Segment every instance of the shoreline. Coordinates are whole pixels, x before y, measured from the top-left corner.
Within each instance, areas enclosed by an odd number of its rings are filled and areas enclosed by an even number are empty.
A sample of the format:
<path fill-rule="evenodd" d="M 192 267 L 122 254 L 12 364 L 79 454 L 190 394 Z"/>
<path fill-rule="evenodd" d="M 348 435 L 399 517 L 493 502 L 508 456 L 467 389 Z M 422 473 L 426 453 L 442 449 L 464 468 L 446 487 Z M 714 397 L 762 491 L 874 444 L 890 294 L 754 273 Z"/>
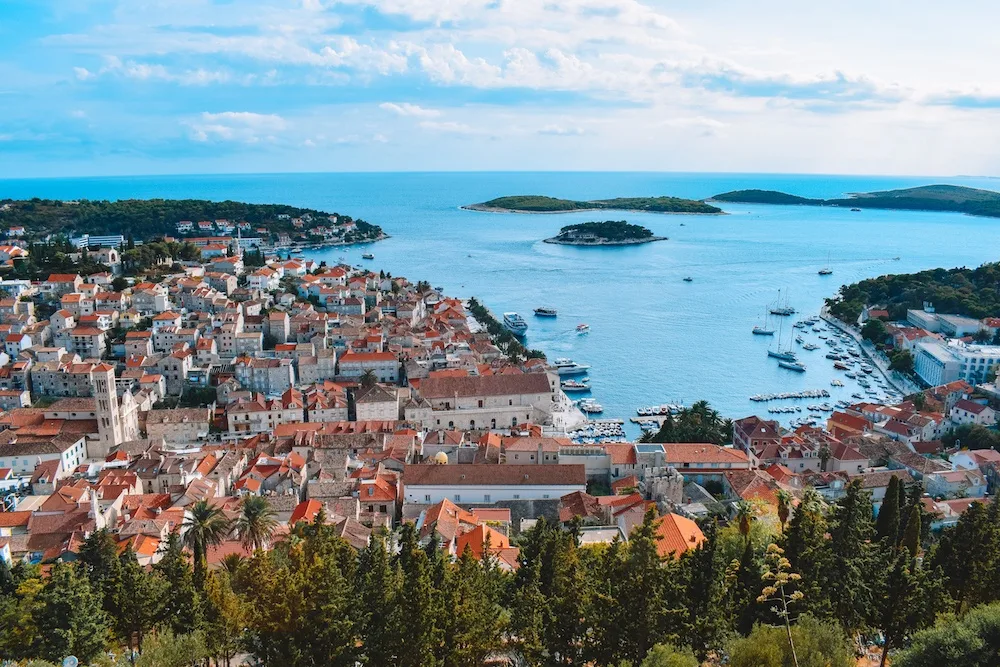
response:
<path fill-rule="evenodd" d="M 657 211 L 645 209 L 613 208 L 600 207 L 596 208 L 581 208 L 565 210 L 541 211 L 487 207 L 477 204 L 459 206 L 460 209 L 478 212 L 493 213 L 534 214 L 544 215 L 549 214 L 559 214 L 604 211 L 617 211 L 637 213 L 649 213 L 671 215 L 714 216 L 729 215 L 724 210 L 717 213 L 705 212 L 671 211 Z"/>
<path fill-rule="evenodd" d="M 669 240 L 668 237 L 661 237 L 656 236 L 640 239 L 636 239 L 620 241 L 603 241 L 587 242 L 567 240 L 561 240 L 556 237 L 542 239 L 544 243 L 573 246 L 593 247 L 602 246 L 617 246 L 638 245 L 660 241 L 664 241 Z"/>

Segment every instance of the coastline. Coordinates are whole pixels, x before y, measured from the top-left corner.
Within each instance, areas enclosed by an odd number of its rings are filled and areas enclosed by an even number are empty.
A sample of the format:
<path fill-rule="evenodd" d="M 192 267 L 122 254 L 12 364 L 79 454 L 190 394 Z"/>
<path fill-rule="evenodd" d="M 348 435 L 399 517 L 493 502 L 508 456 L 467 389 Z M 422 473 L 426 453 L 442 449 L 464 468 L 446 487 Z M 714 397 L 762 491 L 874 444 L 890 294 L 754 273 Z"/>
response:
<path fill-rule="evenodd" d="M 545 243 L 574 246 L 615 246 L 638 245 L 659 241 L 666 241 L 669 237 L 661 237 L 656 236 L 640 239 L 635 239 L 620 241 L 599 241 L 589 242 L 566 240 L 562 240 L 557 237 L 553 237 L 542 240 Z"/>
<path fill-rule="evenodd" d="M 478 204 L 461 205 L 459 209 L 478 212 L 493 213 L 534 214 L 542 215 L 605 211 L 617 211 L 637 213 L 649 213 L 671 215 L 714 216 L 729 215 L 724 210 L 717 213 L 704 212 L 670 211 L 658 211 L 646 209 L 612 208 L 581 208 L 565 210 L 541 211 L 487 207 Z"/>

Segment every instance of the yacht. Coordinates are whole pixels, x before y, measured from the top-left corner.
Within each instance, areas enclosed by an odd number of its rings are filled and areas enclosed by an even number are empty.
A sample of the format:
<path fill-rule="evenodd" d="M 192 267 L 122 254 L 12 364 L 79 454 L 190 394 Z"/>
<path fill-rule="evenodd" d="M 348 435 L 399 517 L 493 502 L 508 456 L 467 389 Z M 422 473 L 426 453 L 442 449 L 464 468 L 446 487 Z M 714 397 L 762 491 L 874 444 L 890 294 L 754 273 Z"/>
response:
<path fill-rule="evenodd" d="M 590 366 L 585 364 L 579 364 L 568 358 L 561 358 L 554 361 L 554 366 L 557 374 L 561 376 L 580 375 L 586 373 L 590 368 Z"/>
<path fill-rule="evenodd" d="M 775 304 L 769 311 L 772 314 L 780 316 L 789 316 L 795 314 L 796 310 L 788 304 L 787 293 L 784 305 L 781 304 L 781 295 L 779 289 L 779 295 L 778 300 Z"/>
<path fill-rule="evenodd" d="M 794 363 L 797 359 L 793 351 L 780 351 L 768 350 L 768 356 L 779 360 L 779 365 L 784 362 Z"/>
<path fill-rule="evenodd" d="M 802 346 L 804 350 L 813 351 L 820 348 L 819 347 L 819 346 L 812 343 L 806 343 Z"/>
<path fill-rule="evenodd" d="M 754 335 L 758 335 L 773 336 L 775 332 L 773 329 L 768 329 L 765 327 L 759 325 L 753 326 L 752 332 Z"/>
<path fill-rule="evenodd" d="M 835 361 L 833 365 L 835 369 L 840 370 L 846 371 L 849 370 L 849 366 L 848 366 L 840 361 Z"/>
<path fill-rule="evenodd" d="M 777 363 L 780 367 L 798 372 L 804 372 L 807 368 L 802 364 L 795 361 L 788 361 L 782 360 Z"/>
<path fill-rule="evenodd" d="M 823 268 L 818 271 L 819 275 L 823 276 L 832 275 L 833 272 L 832 269 L 827 268 Z"/>
<path fill-rule="evenodd" d="M 796 335 L 795 341 L 800 344 L 803 344 L 804 342 L 803 336 L 799 335 L 797 337 Z"/>
<path fill-rule="evenodd" d="M 685 277 L 683 279 L 684 282 L 693 282 L 693 278 L 689 276 Z"/>
<path fill-rule="evenodd" d="M 555 308 L 547 307 L 539 307 L 534 309 L 534 315 L 540 317 L 557 317 L 557 311 Z"/>
<path fill-rule="evenodd" d="M 522 336 L 526 333 L 528 326 L 524 319 L 516 312 L 508 312 L 503 314 L 503 322 L 507 329 L 508 329 L 517 336 Z"/>
<path fill-rule="evenodd" d="M 859 208 L 851 208 L 850 211 L 853 212 L 859 212 L 862 210 Z"/>
<path fill-rule="evenodd" d="M 571 380 L 562 381 L 560 385 L 564 392 L 583 392 L 590 391 L 590 386 L 584 381 Z"/>
<path fill-rule="evenodd" d="M 374 258 L 374 254 L 370 253 L 364 253 L 363 255 L 362 253 L 362 258 L 366 260 L 373 260 Z"/>
<path fill-rule="evenodd" d="M 585 413 L 590 414 L 595 414 L 603 412 L 603 408 L 595 399 L 582 399 L 578 404 L 579 409 Z"/>

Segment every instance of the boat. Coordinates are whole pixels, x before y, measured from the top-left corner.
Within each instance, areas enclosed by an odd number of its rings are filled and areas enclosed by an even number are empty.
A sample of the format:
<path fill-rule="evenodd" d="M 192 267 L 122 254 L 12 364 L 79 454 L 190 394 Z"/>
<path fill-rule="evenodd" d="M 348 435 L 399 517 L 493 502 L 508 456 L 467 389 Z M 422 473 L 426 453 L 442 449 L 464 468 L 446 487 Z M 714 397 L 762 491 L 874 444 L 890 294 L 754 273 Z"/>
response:
<path fill-rule="evenodd" d="M 859 212 L 862 210 L 859 208 L 855 208 L 857 207 L 849 209 L 852 212 Z"/>
<path fill-rule="evenodd" d="M 374 258 L 374 254 L 370 253 L 364 253 L 363 255 L 362 253 L 362 258 L 366 260 L 373 260 Z"/>
<path fill-rule="evenodd" d="M 845 376 L 849 378 L 854 379 L 857 377 L 856 373 L 852 371 L 845 372 Z"/>
<path fill-rule="evenodd" d="M 802 346 L 804 350 L 813 351 L 820 348 L 819 347 L 819 346 L 812 343 L 806 343 Z"/>
<path fill-rule="evenodd" d="M 582 399 L 577 404 L 580 410 L 588 414 L 595 414 L 603 412 L 603 407 L 593 399 Z"/>
<path fill-rule="evenodd" d="M 797 337 L 796 335 L 795 341 L 800 344 L 803 344 L 804 342 L 803 336 L 799 335 Z"/>
<path fill-rule="evenodd" d="M 789 316 L 795 314 L 796 310 L 788 304 L 787 293 L 784 305 L 781 304 L 780 299 L 780 289 L 779 291 L 779 297 L 774 307 L 773 307 L 768 311 L 772 314 L 780 316 Z"/>
<path fill-rule="evenodd" d="M 590 329 L 589 324 L 584 323 L 577 325 L 576 330 L 577 334 L 582 334 L 589 333 Z"/>
<path fill-rule="evenodd" d="M 842 358 L 837 354 L 833 352 L 830 352 L 825 355 L 826 358 L 831 360 L 838 361 Z"/>
<path fill-rule="evenodd" d="M 517 336 L 522 336 L 526 333 L 528 326 L 524 319 L 516 312 L 508 312 L 503 314 L 503 322 L 506 328 Z"/>
<path fill-rule="evenodd" d="M 831 386 L 839 387 L 843 387 L 845 383 L 837 379 L 833 379 L 835 380 L 831 380 Z"/>
<path fill-rule="evenodd" d="M 874 372 L 874 368 L 868 365 L 864 364 L 860 366 L 861 370 L 867 374 L 870 374 Z"/>
<path fill-rule="evenodd" d="M 834 368 L 840 370 L 846 371 L 849 370 L 849 366 L 840 361 L 836 361 L 833 365 Z"/>
<path fill-rule="evenodd" d="M 900 261 L 900 257 L 897 256 L 892 258 L 892 261 Z"/>
<path fill-rule="evenodd" d="M 759 325 L 753 326 L 752 333 L 755 335 L 759 335 L 774 336 L 774 330 L 768 329 Z"/>
<path fill-rule="evenodd" d="M 561 381 L 560 386 L 564 392 L 581 392 L 590 391 L 590 386 L 584 381 L 579 381 L 570 379 L 570 380 Z"/>
<path fill-rule="evenodd" d="M 793 351 L 786 351 L 784 352 L 780 351 L 768 350 L 768 356 L 774 358 L 781 360 L 779 361 L 796 362 L 796 357 Z"/>
<path fill-rule="evenodd" d="M 827 268 L 823 268 L 818 271 L 818 275 L 825 276 L 832 275 L 833 272 L 832 269 Z"/>
<path fill-rule="evenodd" d="M 576 363 L 572 359 L 564 358 L 560 358 L 555 360 L 553 364 L 557 374 L 561 376 L 580 375 L 585 373 L 590 369 L 590 365 Z"/>
<path fill-rule="evenodd" d="M 547 307 L 539 307 L 534 309 L 534 315 L 540 317 L 557 317 L 557 311 L 555 308 Z"/>
<path fill-rule="evenodd" d="M 294 249 L 290 251 L 290 254 L 303 254 L 303 250 L 301 249 Z"/>
<path fill-rule="evenodd" d="M 788 361 L 782 360 L 777 363 L 780 367 L 798 372 L 803 372 L 807 369 L 804 365 L 796 361 Z"/>
<path fill-rule="evenodd" d="M 685 277 L 683 279 L 684 282 L 692 282 L 693 280 L 693 278 L 689 276 Z"/>

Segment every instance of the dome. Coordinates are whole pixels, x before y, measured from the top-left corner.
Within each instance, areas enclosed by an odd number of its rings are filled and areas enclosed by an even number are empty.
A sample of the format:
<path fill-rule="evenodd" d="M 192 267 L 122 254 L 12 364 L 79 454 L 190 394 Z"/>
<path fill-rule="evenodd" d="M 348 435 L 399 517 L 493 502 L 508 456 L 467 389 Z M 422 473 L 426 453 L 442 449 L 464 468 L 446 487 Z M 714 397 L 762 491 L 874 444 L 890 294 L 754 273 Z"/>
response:
<path fill-rule="evenodd" d="M 448 463 L 448 457 L 446 453 L 442 452 L 437 452 L 434 456 L 434 463 L 444 465 Z"/>

